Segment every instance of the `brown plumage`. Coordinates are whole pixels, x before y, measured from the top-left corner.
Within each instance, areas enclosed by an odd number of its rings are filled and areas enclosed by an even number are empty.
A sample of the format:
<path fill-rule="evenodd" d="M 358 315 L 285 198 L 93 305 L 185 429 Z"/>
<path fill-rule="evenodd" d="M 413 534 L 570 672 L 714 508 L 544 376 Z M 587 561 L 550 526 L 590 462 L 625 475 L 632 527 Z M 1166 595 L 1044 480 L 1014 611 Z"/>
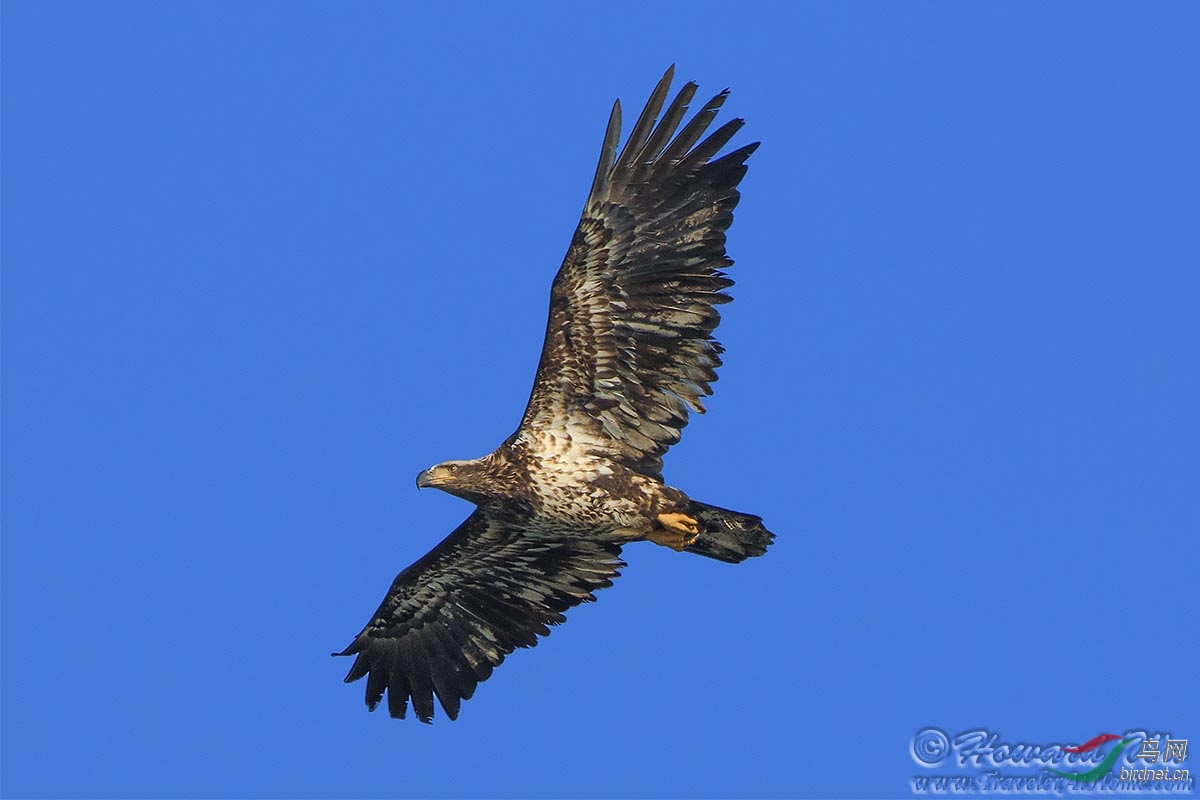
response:
<path fill-rule="evenodd" d="M 688 82 L 660 116 L 673 76 L 672 67 L 658 83 L 619 156 L 620 104 L 614 105 L 592 187 L 572 243 L 553 284 L 546 337 L 531 397 L 518 429 L 485 458 L 442 463 L 418 475 L 418 485 L 441 488 L 477 504 L 477 510 L 430 553 L 399 574 L 379 609 L 342 655 L 357 656 L 345 681 L 367 677 L 366 700 L 372 710 L 387 693 L 390 715 L 404 718 L 409 699 L 422 722 L 433 719 L 435 695 L 451 720 L 482 681 L 517 647 L 531 647 L 572 608 L 619 576 L 621 545 L 642 539 L 733 563 L 762 554 L 773 539 L 758 517 L 699 503 L 661 481 L 662 457 L 710 392 L 723 349 L 711 336 L 719 322 L 718 305 L 729 301 L 725 236 L 739 197 L 737 187 L 757 142 L 715 158 L 744 122 L 735 118 L 703 138 L 728 93 L 720 92 L 680 129 L 697 85 Z"/>

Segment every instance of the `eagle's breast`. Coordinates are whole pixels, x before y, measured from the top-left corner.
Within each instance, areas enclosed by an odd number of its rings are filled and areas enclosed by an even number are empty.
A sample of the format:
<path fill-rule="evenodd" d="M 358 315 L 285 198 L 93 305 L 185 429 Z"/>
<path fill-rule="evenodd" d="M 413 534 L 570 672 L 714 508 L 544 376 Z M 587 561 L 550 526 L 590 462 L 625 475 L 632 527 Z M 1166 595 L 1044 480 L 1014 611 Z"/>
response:
<path fill-rule="evenodd" d="M 515 457 L 525 465 L 529 489 L 533 497 L 537 516 L 559 525 L 591 531 L 602 528 L 610 531 L 643 528 L 656 493 L 652 481 L 588 448 L 589 435 L 580 430 L 573 437 L 569 428 L 565 426 L 524 432 L 512 445 L 521 454 Z"/>

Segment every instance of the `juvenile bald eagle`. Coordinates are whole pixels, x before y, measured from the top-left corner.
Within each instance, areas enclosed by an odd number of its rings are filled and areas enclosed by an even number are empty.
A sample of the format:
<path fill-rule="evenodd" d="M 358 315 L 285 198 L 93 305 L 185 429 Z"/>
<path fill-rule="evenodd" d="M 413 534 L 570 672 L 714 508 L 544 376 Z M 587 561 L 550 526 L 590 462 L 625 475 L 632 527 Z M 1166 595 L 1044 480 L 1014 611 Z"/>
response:
<path fill-rule="evenodd" d="M 432 721 L 435 694 L 449 718 L 456 719 L 462 702 L 516 647 L 532 647 L 565 613 L 619 576 L 621 546 L 640 539 L 732 563 L 763 554 L 774 537 L 757 517 L 700 503 L 662 481 L 662 457 L 710 392 L 723 349 L 712 335 L 719 322 L 718 305 L 729 301 L 725 236 L 739 198 L 737 187 L 757 142 L 714 158 L 744 123 L 734 118 L 700 141 L 728 95 L 722 91 L 679 129 L 698 86 L 688 82 L 659 117 L 673 77 L 673 67 L 659 81 L 619 156 L 620 102 L 612 110 L 594 180 L 576 233 L 552 286 L 548 327 L 532 394 L 518 429 L 491 454 L 475 460 L 443 462 L 417 475 L 417 486 L 438 488 L 473 502 L 478 508 L 437 547 L 398 575 L 377 612 L 341 655 L 357 655 L 345 682 L 367 677 L 366 702 L 372 711 L 387 692 L 390 716 L 404 718 L 409 698 L 420 720 Z"/>

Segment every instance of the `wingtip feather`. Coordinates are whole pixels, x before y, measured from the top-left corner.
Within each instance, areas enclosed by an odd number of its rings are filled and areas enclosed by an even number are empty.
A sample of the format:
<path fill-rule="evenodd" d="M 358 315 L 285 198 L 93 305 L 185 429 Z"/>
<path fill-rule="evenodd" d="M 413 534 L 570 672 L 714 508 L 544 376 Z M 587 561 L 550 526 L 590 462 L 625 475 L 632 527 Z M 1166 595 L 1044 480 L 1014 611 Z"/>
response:
<path fill-rule="evenodd" d="M 590 199 L 600 198 L 606 194 L 610 175 L 616 160 L 617 146 L 619 142 L 622 118 L 621 102 L 617 99 L 613 105 L 607 125 L 600 156 L 589 195 Z"/>

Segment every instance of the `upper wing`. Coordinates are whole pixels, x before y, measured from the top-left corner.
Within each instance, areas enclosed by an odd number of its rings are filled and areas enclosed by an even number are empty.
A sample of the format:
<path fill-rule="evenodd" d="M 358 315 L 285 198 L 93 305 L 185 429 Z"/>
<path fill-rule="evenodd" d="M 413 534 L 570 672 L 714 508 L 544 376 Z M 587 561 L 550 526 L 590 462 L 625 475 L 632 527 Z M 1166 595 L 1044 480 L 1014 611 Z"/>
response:
<path fill-rule="evenodd" d="M 610 586 L 622 566 L 619 543 L 598 538 L 557 538 L 524 529 L 477 510 L 438 546 L 398 575 L 373 618 L 341 655 L 358 654 L 345 682 L 368 676 L 366 702 L 373 711 L 387 689 L 389 715 L 403 719 L 410 696 L 417 716 L 426 723 L 434 716 L 434 693 L 450 719 L 456 719 L 462 699 L 470 699 L 476 687 L 517 647 L 531 647 L 555 625 L 565 621 L 562 612 L 582 602 L 595 600 L 593 591 Z"/>
<path fill-rule="evenodd" d="M 719 270 L 732 264 L 725 251 L 725 233 L 740 195 L 736 189 L 757 142 L 710 161 L 744 123 L 739 119 L 730 120 L 697 145 L 728 94 L 720 92 L 675 135 L 697 87 L 686 83 L 656 124 L 673 76 L 673 66 L 657 85 L 619 157 L 620 105 L 614 105 L 595 178 L 572 244 L 553 283 L 547 334 L 532 394 L 516 438 L 525 430 L 566 427 L 574 440 L 582 437 L 615 460 L 648 474 L 660 474 L 662 454 L 679 439 L 690 411 L 704 412 L 700 397 L 710 394 L 723 348 L 711 336 L 720 319 L 716 306 L 732 299 L 722 291 L 733 283 Z"/>

